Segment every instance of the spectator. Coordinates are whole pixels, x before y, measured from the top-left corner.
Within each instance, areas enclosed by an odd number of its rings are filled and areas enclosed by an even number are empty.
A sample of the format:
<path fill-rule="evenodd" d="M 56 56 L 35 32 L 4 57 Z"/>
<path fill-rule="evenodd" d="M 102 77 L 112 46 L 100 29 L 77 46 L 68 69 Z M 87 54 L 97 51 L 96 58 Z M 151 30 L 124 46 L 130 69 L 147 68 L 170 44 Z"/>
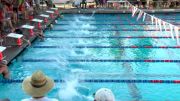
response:
<path fill-rule="evenodd" d="M 114 95 L 113 94 L 111 90 L 106 88 L 102 88 L 98 90 L 95 94 L 95 96 L 94 101 L 115 101 Z"/>
<path fill-rule="evenodd" d="M 6 13 L 8 17 L 12 18 L 13 14 L 13 6 L 10 4 L 6 3 L 5 6 L 5 8 L 7 12 Z"/>
<path fill-rule="evenodd" d="M 0 23 L 0 42 L 2 47 L 3 38 L 2 40 L 3 34 L 3 30 L 2 32 L 3 28 L 2 23 Z"/>
<path fill-rule="evenodd" d="M 73 6 L 77 7 L 75 8 L 80 8 L 81 4 L 80 6 L 81 2 L 81 0 L 76 0 L 73 2 Z"/>
<path fill-rule="evenodd" d="M 147 4 L 146 5 L 147 1 L 145 0 L 141 0 L 142 4 L 141 8 L 145 8 Z"/>
<path fill-rule="evenodd" d="M 102 8 L 103 6 L 103 0 L 99 0 L 99 3 Z"/>
<path fill-rule="evenodd" d="M 0 0 L 0 19 L 1 27 L 2 29 L 1 30 L 3 29 L 2 25 L 3 25 L 4 14 L 3 9 L 3 5 Z"/>
<path fill-rule="evenodd" d="M 9 73 L 8 69 L 7 62 L 6 60 L 2 60 L 0 64 L 0 72 L 3 76 L 3 78 L 8 79 L 9 79 Z"/>
<path fill-rule="evenodd" d="M 137 7 L 138 3 L 138 1 L 137 0 L 133 0 L 131 1 L 130 2 L 130 3 Z"/>
<path fill-rule="evenodd" d="M 29 3 L 32 8 L 33 6 L 33 1 L 35 0 L 28 0 L 28 4 Z"/>
<path fill-rule="evenodd" d="M 137 7 L 141 8 L 142 2 L 139 0 L 137 0 Z"/>
<path fill-rule="evenodd" d="M 45 1 L 48 8 L 50 8 L 55 7 L 54 2 L 53 4 L 52 0 L 49 0 Z"/>
<path fill-rule="evenodd" d="M 26 12 L 26 17 L 24 18 L 28 19 L 29 15 L 33 15 L 33 8 L 30 4 L 29 0 L 25 0 L 25 4 Z"/>
<path fill-rule="evenodd" d="M 1 9 L 0 10 L 0 22 L 2 25 L 2 30 L 4 31 L 8 29 L 9 28 L 5 29 L 5 25 L 9 25 L 7 26 L 11 28 L 10 31 L 7 32 L 13 32 L 14 31 L 14 27 L 13 27 L 11 19 L 7 12 L 9 12 L 7 10 L 7 6 L 6 5 L 2 6 L 4 5 L 0 3 L 0 8 L 3 8 Z"/>
<path fill-rule="evenodd" d="M 82 0 L 81 4 L 80 2 L 80 7 L 83 8 L 85 8 L 85 10 L 87 5 L 86 0 Z"/>
<path fill-rule="evenodd" d="M 16 24 L 18 21 L 18 8 L 19 4 L 18 0 L 13 0 L 13 4 L 12 2 L 13 6 L 13 22 Z"/>
<path fill-rule="evenodd" d="M 3 99 L 1 100 L 0 101 L 11 101 L 8 99 Z"/>
<path fill-rule="evenodd" d="M 36 10 L 39 10 L 40 8 L 40 0 L 34 0 L 34 1 L 36 5 Z"/>
<path fill-rule="evenodd" d="M 24 19 L 27 20 L 28 18 L 28 13 L 27 9 L 31 8 L 30 7 L 26 1 L 24 0 L 19 0 L 19 11 L 20 11 L 23 16 L 24 14 Z"/>
<path fill-rule="evenodd" d="M 150 6 L 150 0 L 147 0 L 147 5 L 146 6 L 148 10 Z"/>
<path fill-rule="evenodd" d="M 106 8 L 107 0 L 103 0 L 103 6 L 105 6 Z"/>
<path fill-rule="evenodd" d="M 96 6 L 96 8 L 98 8 L 99 2 L 99 0 L 95 0 Z"/>
<path fill-rule="evenodd" d="M 42 71 L 36 71 L 36 72 L 31 75 L 33 76 L 30 76 L 24 79 L 23 84 L 22 82 L 22 87 L 25 92 L 29 95 L 33 97 L 28 99 L 24 99 L 21 101 L 59 101 L 56 99 L 51 99 L 47 97 L 44 96 L 53 88 L 54 84 L 54 80 L 53 80 L 49 77 L 45 75 L 44 75 Z"/>

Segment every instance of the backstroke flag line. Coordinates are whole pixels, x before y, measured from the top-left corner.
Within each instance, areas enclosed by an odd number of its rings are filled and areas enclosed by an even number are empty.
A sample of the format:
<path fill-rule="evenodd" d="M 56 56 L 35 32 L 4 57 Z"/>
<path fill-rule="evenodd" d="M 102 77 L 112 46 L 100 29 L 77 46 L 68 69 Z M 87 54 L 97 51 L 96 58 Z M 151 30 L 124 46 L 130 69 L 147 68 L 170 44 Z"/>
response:
<path fill-rule="evenodd" d="M 146 13 L 144 13 L 143 17 L 143 21 L 145 21 L 146 15 Z"/>
<path fill-rule="evenodd" d="M 137 20 L 138 20 L 142 17 L 143 13 L 143 11 L 141 9 L 138 15 Z"/>
<path fill-rule="evenodd" d="M 158 19 L 158 20 L 160 31 L 162 31 L 162 23 L 161 19 Z"/>
<path fill-rule="evenodd" d="M 164 31 L 166 33 L 170 33 L 172 40 L 173 38 L 173 41 L 175 36 L 176 38 L 177 45 L 180 45 L 179 38 L 179 27 L 171 24 L 171 23 L 166 22 L 161 19 L 158 18 L 152 15 L 148 14 L 142 10 L 141 10 L 134 6 L 126 0 L 127 4 L 128 2 L 128 7 L 132 9 L 132 16 L 133 18 L 136 14 L 137 12 L 138 14 L 137 20 L 139 20 L 143 15 L 143 20 L 144 22 L 146 18 L 148 15 L 151 19 L 152 26 L 153 25 L 155 24 L 156 29 L 162 31 Z M 168 25 L 170 29 L 168 31 L 167 27 Z"/>
<path fill-rule="evenodd" d="M 173 29 L 173 25 L 171 24 L 169 24 L 170 29 L 170 33 L 173 40 L 174 40 Z"/>

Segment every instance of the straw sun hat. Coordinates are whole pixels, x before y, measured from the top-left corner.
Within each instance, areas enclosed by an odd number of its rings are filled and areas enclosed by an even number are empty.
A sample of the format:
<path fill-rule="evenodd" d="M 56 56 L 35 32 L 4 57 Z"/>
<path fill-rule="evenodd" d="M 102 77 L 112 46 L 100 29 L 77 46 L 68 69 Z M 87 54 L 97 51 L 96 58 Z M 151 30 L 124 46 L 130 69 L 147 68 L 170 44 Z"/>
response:
<path fill-rule="evenodd" d="M 115 99 L 114 95 L 110 89 L 104 88 L 102 88 L 98 90 L 95 94 L 95 101 L 115 101 Z"/>
<path fill-rule="evenodd" d="M 31 76 L 27 76 L 29 77 L 25 78 L 22 84 L 22 89 L 29 95 L 33 97 L 42 97 L 46 95 L 46 93 L 52 89 L 54 85 L 54 80 L 53 80 L 47 76 L 44 75 L 42 71 L 37 71 Z"/>

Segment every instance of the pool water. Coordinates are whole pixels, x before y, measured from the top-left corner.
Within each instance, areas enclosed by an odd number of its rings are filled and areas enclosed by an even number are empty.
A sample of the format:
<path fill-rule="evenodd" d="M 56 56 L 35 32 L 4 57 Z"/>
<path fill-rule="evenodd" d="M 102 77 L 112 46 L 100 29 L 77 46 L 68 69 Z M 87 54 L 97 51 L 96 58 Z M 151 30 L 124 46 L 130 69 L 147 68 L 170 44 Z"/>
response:
<path fill-rule="evenodd" d="M 143 62 L 131 62 L 103 61 L 104 60 L 144 60 L 148 59 L 157 60 L 180 60 L 180 53 L 179 48 L 127 48 L 130 46 L 176 46 L 176 41 L 169 38 L 134 38 L 142 36 L 151 37 L 157 36 L 158 37 L 170 36 L 170 33 L 165 32 L 155 31 L 155 26 L 146 18 L 146 22 L 142 22 L 142 19 L 136 22 L 136 18 L 132 18 L 130 14 L 97 14 L 93 15 L 89 14 L 85 15 L 81 14 L 65 14 L 63 19 L 59 19 L 57 24 L 55 24 L 53 29 L 45 31 L 45 35 L 46 37 L 44 41 L 36 40 L 31 47 L 28 47 L 20 56 L 16 58 L 10 66 L 10 70 L 12 79 L 19 80 L 23 79 L 27 76 L 31 75 L 35 70 L 41 70 L 54 79 L 59 80 L 64 80 L 67 82 L 61 83 L 57 83 L 53 90 L 49 94 L 48 96 L 57 98 L 61 101 L 93 101 L 93 93 L 100 88 L 105 87 L 111 89 L 115 95 L 116 101 L 149 101 L 180 100 L 180 85 L 176 84 L 129 83 L 101 82 L 78 82 L 79 79 L 90 79 L 94 80 L 98 79 L 107 80 L 136 80 L 140 79 L 145 80 L 178 80 L 180 77 L 180 63 L 150 62 L 151 63 Z M 20 83 L 0 83 L 1 90 L 0 91 L 0 98 L 9 98 L 13 101 L 18 101 L 29 96 L 22 91 Z M 173 14 L 157 14 L 155 15 L 169 22 L 176 24 L 180 24 L 180 13 L 175 13 Z M 101 60 L 99 61 L 89 61 L 91 60 Z M 133 38 L 127 38 L 132 36 Z M 128 46 L 126 47 L 120 47 L 122 46 Z"/>

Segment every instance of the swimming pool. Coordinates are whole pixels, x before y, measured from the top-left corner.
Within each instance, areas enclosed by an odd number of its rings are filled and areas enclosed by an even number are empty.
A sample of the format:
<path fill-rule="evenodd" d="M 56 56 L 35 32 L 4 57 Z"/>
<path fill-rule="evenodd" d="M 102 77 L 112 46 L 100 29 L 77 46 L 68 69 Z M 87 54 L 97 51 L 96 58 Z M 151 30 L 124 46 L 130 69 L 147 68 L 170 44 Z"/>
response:
<path fill-rule="evenodd" d="M 49 96 L 58 98 L 62 101 L 92 101 L 93 97 L 93 93 L 103 86 L 111 89 L 115 95 L 117 101 L 130 101 L 134 100 L 157 101 L 180 99 L 179 92 L 180 94 L 180 85 L 176 84 L 145 83 L 115 82 L 112 80 L 179 80 L 180 66 L 178 61 L 165 62 L 165 60 L 180 60 L 180 52 L 178 47 L 176 47 L 176 41 L 174 41 L 169 37 L 170 35 L 164 32 L 156 31 L 154 26 L 150 24 L 151 22 L 136 21 L 136 18 L 132 18 L 130 14 L 97 14 L 93 15 L 89 14 L 85 15 L 81 14 L 65 14 L 63 19 L 59 19 L 57 24 L 55 24 L 53 29 L 45 32 L 46 37 L 44 41 L 36 40 L 32 46 L 27 48 L 10 66 L 11 75 L 13 80 L 20 80 L 38 70 L 42 70 L 48 75 L 56 80 L 62 80 L 66 82 L 57 82 L 55 88 L 50 92 Z M 24 98 L 29 97 L 21 90 L 21 83 L 13 82 L 7 83 L 0 83 L 1 90 L 0 91 L 0 98 L 9 98 L 13 101 L 19 101 Z M 179 13 L 166 15 L 162 14 L 157 14 L 157 16 L 175 24 L 180 24 Z M 89 82 L 77 82 L 80 80 L 86 80 Z"/>

